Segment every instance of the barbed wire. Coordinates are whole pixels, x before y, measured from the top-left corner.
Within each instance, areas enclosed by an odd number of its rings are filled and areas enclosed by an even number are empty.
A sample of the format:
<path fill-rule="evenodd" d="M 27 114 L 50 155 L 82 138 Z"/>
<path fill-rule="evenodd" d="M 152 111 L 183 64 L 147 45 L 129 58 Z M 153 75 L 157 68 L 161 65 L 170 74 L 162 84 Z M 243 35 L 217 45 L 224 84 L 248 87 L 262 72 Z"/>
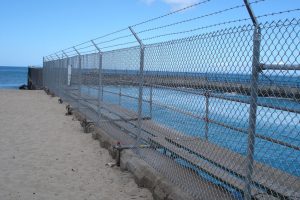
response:
<path fill-rule="evenodd" d="M 184 23 L 190 22 L 196 20 L 211 16 L 216 15 L 230 11 L 240 8 L 245 7 L 245 6 L 246 5 L 242 4 L 240 5 L 239 5 L 225 9 L 210 13 L 196 17 L 184 20 L 169 24 L 162 26 L 155 27 L 153 28 L 147 29 L 137 32 L 137 34 L 138 34 L 151 31 L 160 29 L 177 25 Z M 249 3 L 252 4 L 263 2 L 267 0 L 258 0 L 253 2 Z"/>
<path fill-rule="evenodd" d="M 73 54 L 75 53 L 72 54 L 67 56 L 70 58 L 71 57 L 78 56 L 78 54 L 77 53 Z"/>
<path fill-rule="evenodd" d="M 94 50 L 84 51 L 86 52 L 81 52 L 81 54 L 86 54 L 93 53 L 97 53 L 95 48 Z"/>
<path fill-rule="evenodd" d="M 300 8 L 295 8 L 297 9 L 293 9 L 282 11 L 270 13 L 257 16 L 256 18 L 260 18 L 269 16 L 273 16 L 287 13 L 295 12 L 300 11 Z"/>
<path fill-rule="evenodd" d="M 203 4 L 210 2 L 212 0 L 204 0 L 206 1 L 202 1 L 188 6 L 174 11 L 166 14 L 164 15 L 159 16 L 145 21 L 132 25 L 131 27 L 134 27 L 147 23 L 163 18 L 177 13 L 200 5 Z"/>
<path fill-rule="evenodd" d="M 94 40 L 92 41 L 96 40 L 106 37 L 110 36 L 111 35 L 115 35 L 113 34 L 119 33 L 128 29 L 129 28 L 124 28 L 120 29 L 116 31 L 103 35 L 98 37 L 87 41 L 76 45 L 72 47 L 69 47 L 69 50 L 71 48 L 80 46 L 87 43 L 91 42 L 91 40 Z M 67 50 L 66 48 L 65 50 Z"/>
<path fill-rule="evenodd" d="M 87 47 L 76 48 L 77 50 L 88 49 L 86 48 L 94 47 L 93 43 L 92 45 L 86 46 Z"/>
<path fill-rule="evenodd" d="M 85 41 L 87 42 L 83 42 L 72 47 L 69 48 L 71 48 L 81 46 L 81 45 L 89 43 L 91 41 Z"/>
<path fill-rule="evenodd" d="M 122 43 L 114 45 L 113 45 L 102 47 L 100 48 L 102 49 L 113 48 L 113 47 L 125 45 L 130 44 L 137 43 L 137 41 L 133 41 L 131 42 Z"/>
<path fill-rule="evenodd" d="M 132 34 L 128 34 L 130 35 L 126 35 L 122 36 L 109 40 L 97 43 L 96 42 L 97 45 L 106 43 L 114 41 L 125 38 L 130 37 L 132 37 Z"/>
<path fill-rule="evenodd" d="M 193 21 L 199 19 L 212 16 L 231 11 L 235 9 L 241 8 L 246 6 L 243 4 L 239 5 L 228 8 L 203 15 L 196 17 L 160 26 L 139 31 L 137 34 L 139 34 L 164 28 L 173 26 Z M 242 18 L 244 19 L 239 19 L 227 21 L 223 22 L 186 30 L 168 33 L 157 35 L 150 37 L 146 38 L 142 38 L 142 40 L 152 40 L 157 38 L 175 35 L 183 34 L 188 33 L 219 26 L 235 23 L 243 22 L 248 20 L 251 18 Z M 123 31 L 128 30 L 128 28 L 124 28 L 101 36 L 85 42 L 76 45 L 59 51 L 49 55 L 50 56 L 57 56 L 54 54 L 62 54 L 63 50 L 67 55 L 75 52 L 74 47 L 78 47 L 82 45 L 86 44 L 92 41 L 97 40 L 119 33 Z M 174 14 L 194 7 L 202 4 L 210 2 L 212 0 L 205 0 L 191 5 L 181 9 L 179 9 L 161 16 L 150 19 L 133 25 L 130 27 L 135 27 L 143 24 L 157 20 Z M 262 18 L 270 16 L 281 15 L 281 14 L 295 12 L 300 11 L 300 8 L 293 9 L 282 11 L 269 13 L 257 16 L 256 18 Z M 128 38 L 133 35 L 131 34 L 121 36 L 108 40 L 95 43 L 97 45 L 99 45 L 112 42 L 121 39 Z M 124 43 L 120 43 L 118 44 L 101 47 L 101 49 L 112 48 L 118 46 L 135 43 L 136 42 L 126 42 Z M 78 51 L 89 48 L 94 47 L 93 43 L 92 45 L 84 46 L 85 47 L 76 48 Z M 251 4 L 256 4 L 267 0 L 257 0 L 250 3 Z"/>
<path fill-rule="evenodd" d="M 241 22 L 246 21 L 251 19 L 249 18 L 242 18 L 244 19 L 232 20 L 219 23 L 206 26 L 204 26 L 197 28 L 187 30 L 183 31 L 174 32 L 163 34 L 157 35 L 152 37 L 144 38 L 143 39 L 144 41 L 149 40 L 156 39 L 156 38 L 168 36 L 181 34 L 193 32 L 200 30 L 214 27 L 233 23 Z"/>
<path fill-rule="evenodd" d="M 92 39 L 93 40 L 97 40 L 111 35 L 122 32 L 128 30 L 127 26 L 126 28 L 123 28 L 119 30 L 106 34 L 96 38 Z"/>
<path fill-rule="evenodd" d="M 128 30 L 127 26 L 126 28 L 123 28 L 113 32 L 100 36 L 96 38 L 92 39 L 92 41 L 97 40 L 103 38 L 119 33 L 123 31 Z M 55 55 L 53 54 L 58 53 L 62 51 L 66 51 L 66 52 L 68 55 L 67 50 L 72 49 L 75 47 L 82 46 L 80 45 L 86 44 L 90 42 L 91 42 L 91 40 L 88 40 L 88 41 L 80 43 L 81 44 L 74 45 L 74 46 L 63 49 L 52 54 L 49 55 Z M 74 50 L 73 50 L 69 52 L 74 52 Z M 85 49 L 83 48 L 78 48 L 81 49 Z"/>
<path fill-rule="evenodd" d="M 131 26 L 133 27 L 150 22 L 156 20 L 160 19 L 179 12 L 189 9 L 208 2 L 212 0 L 204 0 L 206 1 L 199 2 L 175 11 L 168 13 L 164 15 L 147 20 L 134 25 Z M 227 9 L 226 9 L 212 13 L 202 16 L 179 22 L 167 25 L 168 26 L 170 26 L 186 22 L 198 19 L 199 18 L 205 17 L 217 14 L 235 9 L 246 6 L 244 5 L 240 5 Z M 125 28 L 118 30 L 93 39 L 91 40 L 95 40 L 99 39 L 118 33 L 123 31 L 128 30 L 128 28 Z M 103 42 L 97 43 L 95 44 L 101 44 L 111 42 L 120 39 L 128 37 L 132 36 L 130 35 L 132 34 L 128 35 L 127 35 L 119 37 L 109 40 Z M 90 42 L 90 40 L 85 42 L 84 42 L 74 46 L 75 47 L 77 47 Z M 256 1 L 249 3 L 252 4 L 253 4 L 265 1 L 267 0 L 256 0 Z M 145 32 L 147 31 L 140 31 L 142 32 L 138 32 L 138 33 Z M 78 48 L 81 49 L 85 49 L 83 48 Z M 87 48 L 91 46 L 86 47 Z M 69 49 L 73 47 L 68 48 Z"/>
<path fill-rule="evenodd" d="M 76 51 L 73 49 L 71 51 L 67 51 L 63 50 L 66 54 L 72 53 Z"/>
<path fill-rule="evenodd" d="M 151 37 L 145 38 L 143 38 L 144 42 L 146 40 L 150 40 L 155 39 L 161 37 L 169 36 L 174 35 L 183 34 L 191 32 L 194 32 L 200 30 L 214 27 L 229 24 L 236 23 L 246 21 L 252 19 L 250 18 L 245 18 L 241 19 L 233 20 L 223 22 L 201 27 L 187 30 L 162 34 Z M 296 8 L 298 9 L 294 9 L 283 11 L 269 13 L 257 16 L 257 18 L 261 18 L 269 16 L 279 15 L 281 14 L 293 12 L 300 11 L 300 8 Z"/>
<path fill-rule="evenodd" d="M 204 0 L 206 1 L 199 2 L 188 6 L 174 11 L 161 16 L 157 17 L 147 20 L 144 21 L 133 25 L 131 26 L 134 27 L 143 24 L 160 19 L 174 14 L 192 8 L 208 2 L 212 0 Z M 126 27 L 110 33 L 97 37 L 93 39 L 92 40 L 99 40 L 99 39 L 107 37 L 115 34 L 118 33 L 128 30 L 128 28 Z M 85 44 L 91 41 L 91 40 L 85 42 L 75 45 L 74 47 L 75 47 L 77 47 L 81 45 Z M 68 50 L 72 48 L 74 48 L 72 47 L 68 47 L 70 48 L 63 49 L 59 51 L 54 53 L 54 54 L 62 51 L 63 50 Z"/>

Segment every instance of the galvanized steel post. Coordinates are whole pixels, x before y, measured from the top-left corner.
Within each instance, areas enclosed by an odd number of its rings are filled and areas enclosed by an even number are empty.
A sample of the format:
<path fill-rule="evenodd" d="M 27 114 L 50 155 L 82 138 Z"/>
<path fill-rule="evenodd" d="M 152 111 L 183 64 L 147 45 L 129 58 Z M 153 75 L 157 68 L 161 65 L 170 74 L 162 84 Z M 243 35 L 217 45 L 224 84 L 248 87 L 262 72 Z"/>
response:
<path fill-rule="evenodd" d="M 102 76 L 102 58 L 103 54 L 101 50 L 93 40 L 91 40 L 92 43 L 97 50 L 99 54 L 99 58 L 98 75 L 98 108 L 97 106 L 98 110 L 97 113 L 98 111 L 98 127 L 100 127 L 101 115 L 101 105 L 103 98 L 103 93 Z"/>
<path fill-rule="evenodd" d="M 121 98 L 122 94 L 121 85 L 119 83 L 119 106 L 121 106 Z"/>
<path fill-rule="evenodd" d="M 81 55 L 78 50 L 74 47 L 73 48 L 78 55 L 78 85 L 79 83 L 78 90 L 78 110 L 80 113 L 81 100 L 82 96 L 81 91 L 82 87 L 81 89 L 82 79 L 81 81 L 82 77 L 82 73 L 81 66 L 82 68 L 81 63 L 82 65 L 81 60 Z"/>
<path fill-rule="evenodd" d="M 143 91 L 144 73 L 144 53 L 145 47 L 142 41 L 135 32 L 132 28 L 133 27 L 129 27 L 129 28 L 131 32 L 138 42 L 140 46 L 140 59 L 139 76 L 139 89 L 138 106 L 138 132 L 137 143 L 138 145 L 141 136 L 142 130 L 141 132 L 142 124 L 142 105 Z"/>
<path fill-rule="evenodd" d="M 254 25 L 253 40 L 253 52 L 252 65 L 251 86 L 250 99 L 249 116 L 248 139 L 246 170 L 246 175 L 245 179 L 246 183 L 245 187 L 244 196 L 245 200 L 251 200 L 251 189 L 253 169 L 254 160 L 255 142 L 256 127 L 257 107 L 258 85 L 258 80 L 260 69 L 260 52 L 261 32 L 260 27 L 248 1 L 249 0 L 244 0 L 245 5 Z"/>
<path fill-rule="evenodd" d="M 149 99 L 150 103 L 149 102 L 150 106 L 150 119 L 152 119 L 152 115 L 153 115 L 152 111 L 153 107 L 153 88 L 151 84 L 150 89 L 150 101 Z"/>
<path fill-rule="evenodd" d="M 50 75 L 48 78 L 49 78 L 49 91 L 50 89 L 52 93 L 54 89 L 53 90 L 53 86 L 54 82 L 53 84 L 54 81 L 51 81 L 53 75 L 54 61 L 55 60 L 52 56 L 51 54 L 50 57 L 52 59 L 51 63 L 52 63 L 51 67 L 49 67 Z"/>
<path fill-rule="evenodd" d="M 205 139 L 208 140 L 209 124 L 209 93 L 207 89 L 204 94 L 205 98 Z"/>
<path fill-rule="evenodd" d="M 43 77 L 43 87 L 45 87 L 45 74 L 46 76 L 45 70 L 45 66 L 46 62 L 45 61 L 45 57 L 43 57 L 43 67 L 42 71 Z"/>
<path fill-rule="evenodd" d="M 66 79 L 64 80 L 67 80 L 63 83 L 65 83 L 65 90 L 63 90 L 63 93 L 66 94 L 67 92 L 66 91 L 68 84 L 68 72 L 69 58 L 67 54 L 62 50 L 63 55 L 66 57 L 66 68 L 63 69 L 64 74 Z M 66 98 L 65 96 L 64 98 Z"/>
<path fill-rule="evenodd" d="M 56 53 L 54 54 L 56 55 L 58 59 L 57 63 L 58 61 L 58 66 L 56 68 L 56 80 L 57 78 L 56 83 L 56 89 L 57 87 L 56 92 L 56 96 L 60 97 L 61 95 L 60 80 L 60 74 L 61 62 L 62 58 Z"/>

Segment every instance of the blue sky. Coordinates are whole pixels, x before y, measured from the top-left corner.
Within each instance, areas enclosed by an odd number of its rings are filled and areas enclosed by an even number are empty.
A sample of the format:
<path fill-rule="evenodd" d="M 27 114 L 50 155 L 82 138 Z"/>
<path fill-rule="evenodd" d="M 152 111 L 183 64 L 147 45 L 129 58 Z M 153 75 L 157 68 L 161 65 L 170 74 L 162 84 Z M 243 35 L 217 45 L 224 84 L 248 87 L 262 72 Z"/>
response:
<path fill-rule="evenodd" d="M 0 65 L 11 66 L 41 65 L 42 57 L 54 52 L 119 29 L 124 28 L 147 19 L 155 17 L 199 1 L 197 0 L 0 0 Z M 237 5 L 242 4 L 243 0 L 212 0 L 212 1 L 183 12 L 177 15 L 165 18 L 154 23 L 147 24 L 142 27 L 136 27 L 141 30 L 166 24 L 224 9 Z M 289 9 L 300 8 L 300 0 L 268 0 L 252 6 L 257 15 L 272 12 Z M 176 30 L 185 30 L 203 26 L 226 20 L 248 17 L 244 7 L 226 15 L 212 17 L 189 24 L 183 24 L 179 27 L 174 27 L 173 31 Z M 165 30 L 159 30 L 159 32 L 151 32 L 148 36 L 160 34 L 163 34 Z M 299 17 L 299 12 L 288 14 L 288 17 Z"/>

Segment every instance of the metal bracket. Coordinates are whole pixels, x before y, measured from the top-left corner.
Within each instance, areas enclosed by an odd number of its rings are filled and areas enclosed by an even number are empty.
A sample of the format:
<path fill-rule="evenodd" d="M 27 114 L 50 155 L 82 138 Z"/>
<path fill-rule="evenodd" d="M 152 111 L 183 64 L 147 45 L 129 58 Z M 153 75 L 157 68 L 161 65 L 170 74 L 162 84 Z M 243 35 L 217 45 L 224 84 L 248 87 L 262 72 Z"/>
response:
<path fill-rule="evenodd" d="M 51 56 L 53 55 L 49 55 L 49 56 L 52 60 L 52 61 L 56 60 Z"/>
<path fill-rule="evenodd" d="M 244 0 L 244 3 L 247 9 L 248 13 L 249 14 L 251 19 L 254 26 L 258 26 L 259 25 L 256 17 L 255 16 L 253 11 L 248 0 Z"/>
<path fill-rule="evenodd" d="M 73 113 L 73 109 L 69 104 L 66 106 L 66 111 L 68 111 L 64 114 L 67 115 L 72 115 Z"/>
<path fill-rule="evenodd" d="M 63 55 L 67 58 L 68 58 L 68 56 L 64 51 L 63 49 L 62 51 Z"/>
<path fill-rule="evenodd" d="M 55 54 L 58 59 L 61 59 L 57 54 L 56 52 Z"/>
<path fill-rule="evenodd" d="M 132 27 L 129 26 L 129 28 L 131 32 L 134 36 L 140 45 L 142 49 L 144 49 L 144 45 L 142 41 L 135 32 L 132 28 Z"/>
<path fill-rule="evenodd" d="M 102 51 L 101 50 L 93 40 L 91 40 L 92 44 L 93 44 L 100 54 L 102 54 Z"/>
<path fill-rule="evenodd" d="M 81 55 L 77 49 L 76 49 L 74 45 L 73 48 L 78 55 L 80 56 Z"/>
<path fill-rule="evenodd" d="M 152 146 L 148 145 L 143 145 L 145 144 L 137 145 L 121 145 L 119 141 L 116 146 L 115 144 L 113 147 L 113 150 L 114 148 L 117 152 L 117 161 L 116 165 L 119 166 L 120 166 L 121 152 L 123 150 L 130 149 L 145 148 L 149 148 Z"/>

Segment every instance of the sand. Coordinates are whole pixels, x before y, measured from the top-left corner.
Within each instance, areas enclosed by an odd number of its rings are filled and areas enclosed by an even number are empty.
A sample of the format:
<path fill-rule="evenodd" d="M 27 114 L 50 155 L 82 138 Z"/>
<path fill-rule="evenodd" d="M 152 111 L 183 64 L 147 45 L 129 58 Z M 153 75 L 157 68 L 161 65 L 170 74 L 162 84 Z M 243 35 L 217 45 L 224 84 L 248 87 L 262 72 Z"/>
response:
<path fill-rule="evenodd" d="M 122 172 L 118 167 L 110 168 L 104 164 L 113 161 L 106 150 L 100 147 L 98 142 L 92 139 L 91 134 L 84 134 L 81 129 L 79 122 L 72 120 L 73 116 L 65 116 L 65 106 L 57 103 L 57 99 L 46 95 L 43 91 L 0 90 L 0 200 L 30 200 L 35 199 L 42 200 L 46 199 L 95 200 L 106 200 L 153 199 L 149 190 L 138 187 L 135 183 L 131 174 L 127 172 Z"/>

